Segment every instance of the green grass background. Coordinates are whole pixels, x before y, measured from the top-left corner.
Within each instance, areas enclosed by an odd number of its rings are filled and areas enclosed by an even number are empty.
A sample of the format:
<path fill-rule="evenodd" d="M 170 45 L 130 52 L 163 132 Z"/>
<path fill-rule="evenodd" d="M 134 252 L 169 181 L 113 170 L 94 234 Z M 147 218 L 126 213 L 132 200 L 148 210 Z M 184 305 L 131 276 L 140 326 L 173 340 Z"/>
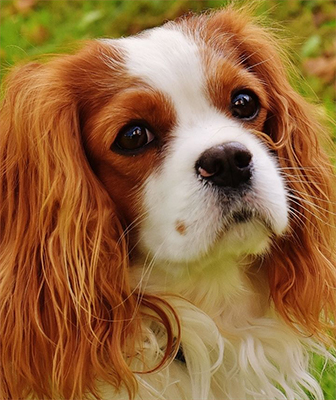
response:
<path fill-rule="evenodd" d="M 118 37 L 134 34 L 144 29 L 152 27 L 191 11 L 199 12 L 205 9 L 223 7 L 228 1 L 211 0 L 92 0 L 0 0 L 0 78 L 16 63 L 27 61 L 47 53 L 60 53 L 69 51 L 78 40 L 101 37 Z M 336 2 L 332 0 L 256 0 L 256 15 L 264 15 L 270 20 L 269 24 L 284 41 L 289 50 L 290 58 L 298 72 L 293 83 L 298 90 L 311 101 L 321 105 L 331 119 L 335 118 L 335 102 L 336 40 L 335 30 Z M 319 357 L 314 357 L 313 373 L 321 380 L 326 400 L 336 400 L 336 367 L 330 363 L 325 366 Z M 332 134 L 335 141 L 335 125 L 331 122 Z M 233 0 L 234 4 L 241 1 Z"/>

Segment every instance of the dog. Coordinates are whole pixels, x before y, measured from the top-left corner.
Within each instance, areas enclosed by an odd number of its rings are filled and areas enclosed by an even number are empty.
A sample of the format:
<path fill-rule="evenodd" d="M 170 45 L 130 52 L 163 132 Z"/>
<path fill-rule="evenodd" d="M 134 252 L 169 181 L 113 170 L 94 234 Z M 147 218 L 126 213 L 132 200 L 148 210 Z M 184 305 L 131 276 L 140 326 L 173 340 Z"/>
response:
<path fill-rule="evenodd" d="M 231 7 L 218 11 L 186 16 L 129 38 L 91 40 L 75 54 L 58 56 L 44 63 L 34 62 L 14 69 L 6 79 L 1 121 L 1 399 L 72 399 L 263 400 L 323 398 L 322 390 L 309 371 L 309 355 L 312 351 L 332 359 L 327 349 L 332 342 L 335 299 L 335 195 L 332 182 L 334 171 L 320 143 L 326 136 L 315 106 L 309 104 L 290 86 L 277 40 L 245 11 Z"/>

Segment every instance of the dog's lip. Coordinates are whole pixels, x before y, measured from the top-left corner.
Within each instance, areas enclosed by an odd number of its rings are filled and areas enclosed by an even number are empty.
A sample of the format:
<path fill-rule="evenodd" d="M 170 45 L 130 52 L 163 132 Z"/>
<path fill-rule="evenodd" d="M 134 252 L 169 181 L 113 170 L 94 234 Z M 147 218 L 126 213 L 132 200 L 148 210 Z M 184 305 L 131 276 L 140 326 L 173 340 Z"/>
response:
<path fill-rule="evenodd" d="M 253 214 L 252 210 L 242 209 L 241 211 L 237 211 L 233 213 L 232 218 L 233 219 L 235 223 L 241 223 L 250 221 L 254 216 L 254 212 Z"/>
<path fill-rule="evenodd" d="M 223 213 L 224 227 L 224 231 L 228 231 L 235 226 L 247 223 L 251 223 L 256 222 L 254 223 L 262 224 L 268 232 L 272 235 L 278 235 L 278 233 L 273 225 L 272 221 L 263 213 L 255 208 L 249 208 L 245 206 L 240 209 L 225 213 Z"/>
<path fill-rule="evenodd" d="M 271 214 L 267 212 L 267 206 L 263 206 L 255 197 L 253 187 L 249 186 L 240 191 L 234 191 L 232 190 L 225 193 L 222 190 L 219 194 L 217 191 L 218 205 L 222 211 L 222 215 L 224 231 L 228 231 L 231 227 L 247 223 L 254 223 L 262 224 L 271 235 L 280 236 L 288 229 L 284 226 L 278 227 L 276 221 L 272 219 Z"/>

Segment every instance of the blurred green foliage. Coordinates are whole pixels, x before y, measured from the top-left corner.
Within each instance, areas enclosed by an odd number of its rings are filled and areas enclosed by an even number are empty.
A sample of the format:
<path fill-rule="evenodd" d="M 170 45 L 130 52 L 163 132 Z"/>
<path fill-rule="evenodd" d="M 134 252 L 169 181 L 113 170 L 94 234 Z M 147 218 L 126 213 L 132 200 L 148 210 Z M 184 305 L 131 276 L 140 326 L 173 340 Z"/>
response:
<path fill-rule="evenodd" d="M 0 0 L 1 21 L 0 38 L 0 71 L 1 77 L 10 66 L 16 63 L 42 54 L 69 51 L 74 43 L 79 40 L 100 37 L 116 37 L 134 34 L 144 29 L 162 24 L 166 20 L 171 19 L 191 11 L 200 11 L 224 6 L 228 1 L 208 0 L 89 0 Z M 335 20 L 336 8 L 335 1 L 329 0 L 256 0 L 256 15 L 265 15 L 269 18 L 271 27 L 275 29 L 279 36 L 286 39 L 292 60 L 305 79 L 296 84 L 299 91 L 315 102 L 322 101 L 331 117 L 334 113 L 336 57 Z M 241 0 L 232 0 L 236 3 L 241 3 Z"/>
<path fill-rule="evenodd" d="M 75 44 L 79 40 L 101 37 L 117 37 L 131 35 L 144 29 L 159 25 L 165 21 L 192 11 L 198 12 L 212 8 L 224 7 L 229 1 L 211 0 L 70 0 L 0 0 L 0 76 L 2 77 L 13 64 L 30 60 L 47 53 L 59 53 L 71 51 Z M 336 4 L 334 0 L 257 0 L 255 4 L 255 13 L 269 19 L 269 25 L 285 43 L 291 59 L 302 79 L 295 79 L 295 87 L 313 102 L 322 104 L 331 118 L 335 118 L 335 98 L 336 44 L 335 27 Z M 315 357 L 315 375 L 321 379 L 326 399 L 336 400 L 335 384 L 336 366 L 329 364 L 325 367 L 321 358 Z M 231 0 L 235 3 L 241 3 L 241 0 Z"/>

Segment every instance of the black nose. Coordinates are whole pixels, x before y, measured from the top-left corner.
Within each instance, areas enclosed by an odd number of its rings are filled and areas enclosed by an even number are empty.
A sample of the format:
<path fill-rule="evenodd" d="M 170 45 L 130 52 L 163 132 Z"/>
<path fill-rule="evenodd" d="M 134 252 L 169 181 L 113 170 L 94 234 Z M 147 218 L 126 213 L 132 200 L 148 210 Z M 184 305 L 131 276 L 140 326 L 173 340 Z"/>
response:
<path fill-rule="evenodd" d="M 252 175 L 252 155 L 246 147 L 240 143 L 236 142 L 229 142 L 221 145 L 215 146 L 205 151 L 200 157 L 195 166 L 197 174 L 202 178 L 218 186 L 225 187 L 236 188 L 245 183 L 248 183 Z"/>

